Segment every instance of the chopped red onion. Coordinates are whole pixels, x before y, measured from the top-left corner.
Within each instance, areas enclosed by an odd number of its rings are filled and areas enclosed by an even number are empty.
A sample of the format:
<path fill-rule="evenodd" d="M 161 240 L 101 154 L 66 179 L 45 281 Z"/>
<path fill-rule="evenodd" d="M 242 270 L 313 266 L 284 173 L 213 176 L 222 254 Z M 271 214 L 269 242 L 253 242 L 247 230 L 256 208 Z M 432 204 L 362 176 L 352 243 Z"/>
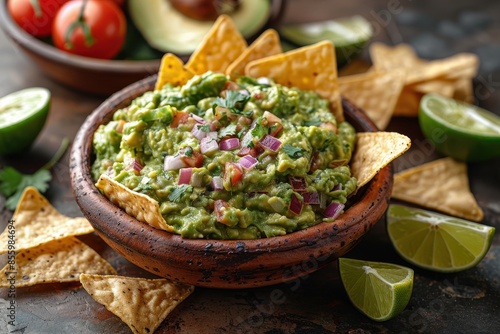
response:
<path fill-rule="evenodd" d="M 336 202 L 331 202 L 326 208 L 323 212 L 323 215 L 328 218 L 335 219 L 340 215 L 345 206 L 344 204 Z"/>
<path fill-rule="evenodd" d="M 202 130 L 201 126 L 203 125 L 201 124 L 195 124 L 193 127 L 192 131 L 191 129 L 191 134 L 195 137 L 200 140 L 206 137 L 207 136 L 207 132 Z"/>
<path fill-rule="evenodd" d="M 187 166 L 181 157 L 182 156 L 178 154 L 174 156 L 165 156 L 164 163 L 164 170 L 177 170 Z"/>
<path fill-rule="evenodd" d="M 202 124 L 206 123 L 205 119 L 195 114 L 191 113 L 190 115 L 197 123 L 201 123 Z"/>
<path fill-rule="evenodd" d="M 206 138 L 201 139 L 200 146 L 200 152 L 203 154 L 205 154 L 217 151 L 219 150 L 219 146 L 216 140 L 208 137 L 204 137 Z"/>
<path fill-rule="evenodd" d="M 258 160 L 252 156 L 250 155 L 244 155 L 239 161 L 239 162 L 244 168 L 249 169 L 256 165 L 258 162 Z"/>
<path fill-rule="evenodd" d="M 269 135 L 265 135 L 259 142 L 262 146 L 276 153 L 281 146 L 282 142 L 278 139 L 274 137 Z"/>
<path fill-rule="evenodd" d="M 331 190 L 335 191 L 339 190 L 343 190 L 343 184 L 341 183 L 338 184 Z"/>
<path fill-rule="evenodd" d="M 139 159 L 134 158 L 132 159 L 131 159 L 128 165 L 128 168 L 134 171 L 134 172 L 137 176 L 141 171 L 143 168 L 142 164 L 137 160 Z"/>
<path fill-rule="evenodd" d="M 208 131 L 206 137 L 214 139 L 217 139 L 218 137 L 218 132 L 216 131 L 210 131 L 209 133 Z"/>
<path fill-rule="evenodd" d="M 307 185 L 306 181 L 303 177 L 293 176 L 289 176 L 288 178 L 290 183 L 295 191 L 306 191 L 307 189 Z"/>
<path fill-rule="evenodd" d="M 261 84 L 262 85 L 271 85 L 271 80 L 269 78 L 265 77 L 260 77 L 257 79 L 257 83 Z"/>
<path fill-rule="evenodd" d="M 181 168 L 179 174 L 179 178 L 178 183 L 179 185 L 186 184 L 190 184 L 191 182 L 192 172 L 192 168 Z"/>
<path fill-rule="evenodd" d="M 240 91 L 239 89 L 239 93 L 243 95 L 248 95 L 246 96 L 250 95 L 250 92 L 246 89 L 241 89 Z"/>
<path fill-rule="evenodd" d="M 229 138 L 222 140 L 219 145 L 219 148 L 222 150 L 233 150 L 239 147 L 240 147 L 240 142 L 238 138 Z"/>
<path fill-rule="evenodd" d="M 213 190 L 222 190 L 224 189 L 223 185 L 223 181 L 222 177 L 218 176 L 213 176 L 215 177 L 212 177 L 211 185 Z"/>
<path fill-rule="evenodd" d="M 289 205 L 289 210 L 293 213 L 298 215 L 301 213 L 303 206 L 303 202 L 294 194 L 292 194 L 291 201 Z"/>
<path fill-rule="evenodd" d="M 314 192 L 306 192 L 302 193 L 302 195 L 304 199 L 304 203 L 307 204 L 318 205 L 321 203 L 320 198 L 320 193 L 316 191 Z"/>

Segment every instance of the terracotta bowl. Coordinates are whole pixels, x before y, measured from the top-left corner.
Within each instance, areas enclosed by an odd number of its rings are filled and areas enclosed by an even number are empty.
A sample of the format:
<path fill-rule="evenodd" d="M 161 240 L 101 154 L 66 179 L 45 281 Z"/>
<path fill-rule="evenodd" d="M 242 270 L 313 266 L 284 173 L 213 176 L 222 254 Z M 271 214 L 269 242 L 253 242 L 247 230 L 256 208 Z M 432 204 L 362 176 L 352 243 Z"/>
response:
<path fill-rule="evenodd" d="M 290 280 L 317 270 L 347 253 L 360 239 L 382 216 L 386 210 L 392 189 L 392 167 L 388 166 L 379 172 L 374 179 L 359 191 L 346 211 L 334 223 L 321 223 L 315 226 L 283 236 L 254 240 L 238 240 L 232 241 L 189 239 L 154 228 L 128 215 L 102 195 L 94 185 L 90 172 L 93 157 L 92 150 L 92 137 L 98 126 L 109 121 L 114 111 L 127 105 L 136 97 L 153 88 L 157 76 L 152 76 L 127 87 L 112 96 L 101 104 L 85 121 L 76 136 L 71 153 L 70 169 L 73 189 L 76 200 L 82 211 L 104 241 L 124 257 L 138 266 L 156 275 L 199 286 L 215 288 L 246 288 L 270 285 Z M 344 101 L 346 119 L 359 131 L 375 131 L 375 126 L 362 111 L 347 101 Z"/>
<path fill-rule="evenodd" d="M 82 92 L 103 96 L 107 96 L 131 84 L 158 72 L 161 59 L 147 60 L 100 60 L 66 53 L 28 34 L 17 25 L 8 13 L 6 0 L 0 2 L 0 26 L 9 38 L 13 40 L 26 55 L 36 64 L 39 69 L 49 77 L 69 87 Z M 268 22 L 259 33 L 264 29 L 276 25 L 281 18 L 285 5 L 285 0 L 272 0 L 271 12 Z M 181 55 L 182 59 L 187 59 L 190 55 Z"/>

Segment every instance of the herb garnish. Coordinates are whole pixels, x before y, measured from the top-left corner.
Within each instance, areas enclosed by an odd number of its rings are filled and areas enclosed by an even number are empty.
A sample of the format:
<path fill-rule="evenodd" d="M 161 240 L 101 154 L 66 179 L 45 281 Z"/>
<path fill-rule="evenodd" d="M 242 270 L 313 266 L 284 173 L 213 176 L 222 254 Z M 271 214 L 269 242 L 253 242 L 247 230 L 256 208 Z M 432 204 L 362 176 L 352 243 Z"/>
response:
<path fill-rule="evenodd" d="M 300 148 L 297 148 L 289 144 L 284 144 L 282 148 L 283 152 L 284 152 L 290 157 L 296 159 L 304 156 L 304 149 Z"/>
<path fill-rule="evenodd" d="M 42 193 L 48 189 L 52 176 L 49 170 L 58 162 L 65 152 L 69 144 L 69 139 L 64 138 L 59 148 L 53 157 L 43 166 L 39 170 L 32 174 L 24 174 L 12 167 L 7 166 L 0 170 L 0 191 L 6 198 L 5 206 L 10 210 L 15 210 L 20 199 L 26 187 L 32 186 Z"/>

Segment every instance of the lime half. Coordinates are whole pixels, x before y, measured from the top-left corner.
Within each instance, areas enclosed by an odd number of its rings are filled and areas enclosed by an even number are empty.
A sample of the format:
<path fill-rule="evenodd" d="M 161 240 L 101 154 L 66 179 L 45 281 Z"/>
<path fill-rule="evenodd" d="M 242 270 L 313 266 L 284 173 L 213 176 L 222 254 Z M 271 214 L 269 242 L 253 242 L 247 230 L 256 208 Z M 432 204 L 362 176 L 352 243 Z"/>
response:
<path fill-rule="evenodd" d="M 28 149 L 37 137 L 44 125 L 50 108 L 51 95 L 49 91 L 44 88 L 34 87 L 21 90 L 10 94 L 0 98 L 0 154 L 4 155 L 18 153 Z"/>
<path fill-rule="evenodd" d="M 412 269 L 406 267 L 388 263 L 363 261 L 359 260 L 344 258 L 339 258 L 339 269 L 342 282 L 349 297 L 354 306 L 371 319 L 378 321 L 383 321 L 391 319 L 404 310 L 408 303 L 412 294 L 414 273 Z"/>
<path fill-rule="evenodd" d="M 473 267 L 481 261 L 488 251 L 491 245 L 495 230 L 493 227 L 421 209 L 391 204 L 387 213 L 387 228 L 390 239 L 396 250 L 405 260 L 419 267 L 438 272 L 456 272 Z"/>
<path fill-rule="evenodd" d="M 332 41 L 335 47 L 338 66 L 340 66 L 344 64 L 359 53 L 371 38 L 373 34 L 373 30 L 371 24 L 362 16 L 356 15 L 356 16 L 341 18 L 335 20 L 298 24 L 286 25 L 280 28 L 280 32 L 283 38 L 299 46 L 303 46 L 312 44 L 326 40 Z"/>
<path fill-rule="evenodd" d="M 461 161 L 467 161 L 472 162 L 485 160 L 500 156 L 500 116 L 473 105 L 435 94 L 425 94 L 420 101 L 419 122 L 424 136 L 433 143 L 437 150 L 446 155 Z"/>

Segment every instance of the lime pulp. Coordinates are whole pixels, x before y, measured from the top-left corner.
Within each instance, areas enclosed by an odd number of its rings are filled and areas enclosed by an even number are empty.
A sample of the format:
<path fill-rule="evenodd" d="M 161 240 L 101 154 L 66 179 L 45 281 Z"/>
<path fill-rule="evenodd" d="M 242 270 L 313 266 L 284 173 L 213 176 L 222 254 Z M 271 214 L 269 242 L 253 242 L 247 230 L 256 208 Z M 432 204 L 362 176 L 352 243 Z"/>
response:
<path fill-rule="evenodd" d="M 29 148 L 37 137 L 44 125 L 50 108 L 51 94 L 47 89 L 38 87 L 32 87 L 12 93 L 0 98 L 0 154 L 4 155 L 18 153 Z"/>
<path fill-rule="evenodd" d="M 438 272 L 456 272 L 472 268 L 482 260 L 490 248 L 495 231 L 493 227 L 417 208 L 391 204 L 387 213 L 387 228 L 390 239 L 397 252 L 407 261 L 421 268 Z"/>
<path fill-rule="evenodd" d="M 365 261 L 345 258 L 339 258 L 339 269 L 342 282 L 350 300 L 357 309 L 370 318 L 376 321 L 385 321 L 393 318 L 405 309 L 411 297 L 413 286 L 414 273 L 412 269 L 394 264 L 389 263 Z"/>
<path fill-rule="evenodd" d="M 487 160 L 500 156 L 500 116 L 473 105 L 435 94 L 425 94 L 420 101 L 419 120 L 420 126 L 424 135 L 436 148 L 440 152 L 461 161 L 466 161 L 470 162 Z"/>

